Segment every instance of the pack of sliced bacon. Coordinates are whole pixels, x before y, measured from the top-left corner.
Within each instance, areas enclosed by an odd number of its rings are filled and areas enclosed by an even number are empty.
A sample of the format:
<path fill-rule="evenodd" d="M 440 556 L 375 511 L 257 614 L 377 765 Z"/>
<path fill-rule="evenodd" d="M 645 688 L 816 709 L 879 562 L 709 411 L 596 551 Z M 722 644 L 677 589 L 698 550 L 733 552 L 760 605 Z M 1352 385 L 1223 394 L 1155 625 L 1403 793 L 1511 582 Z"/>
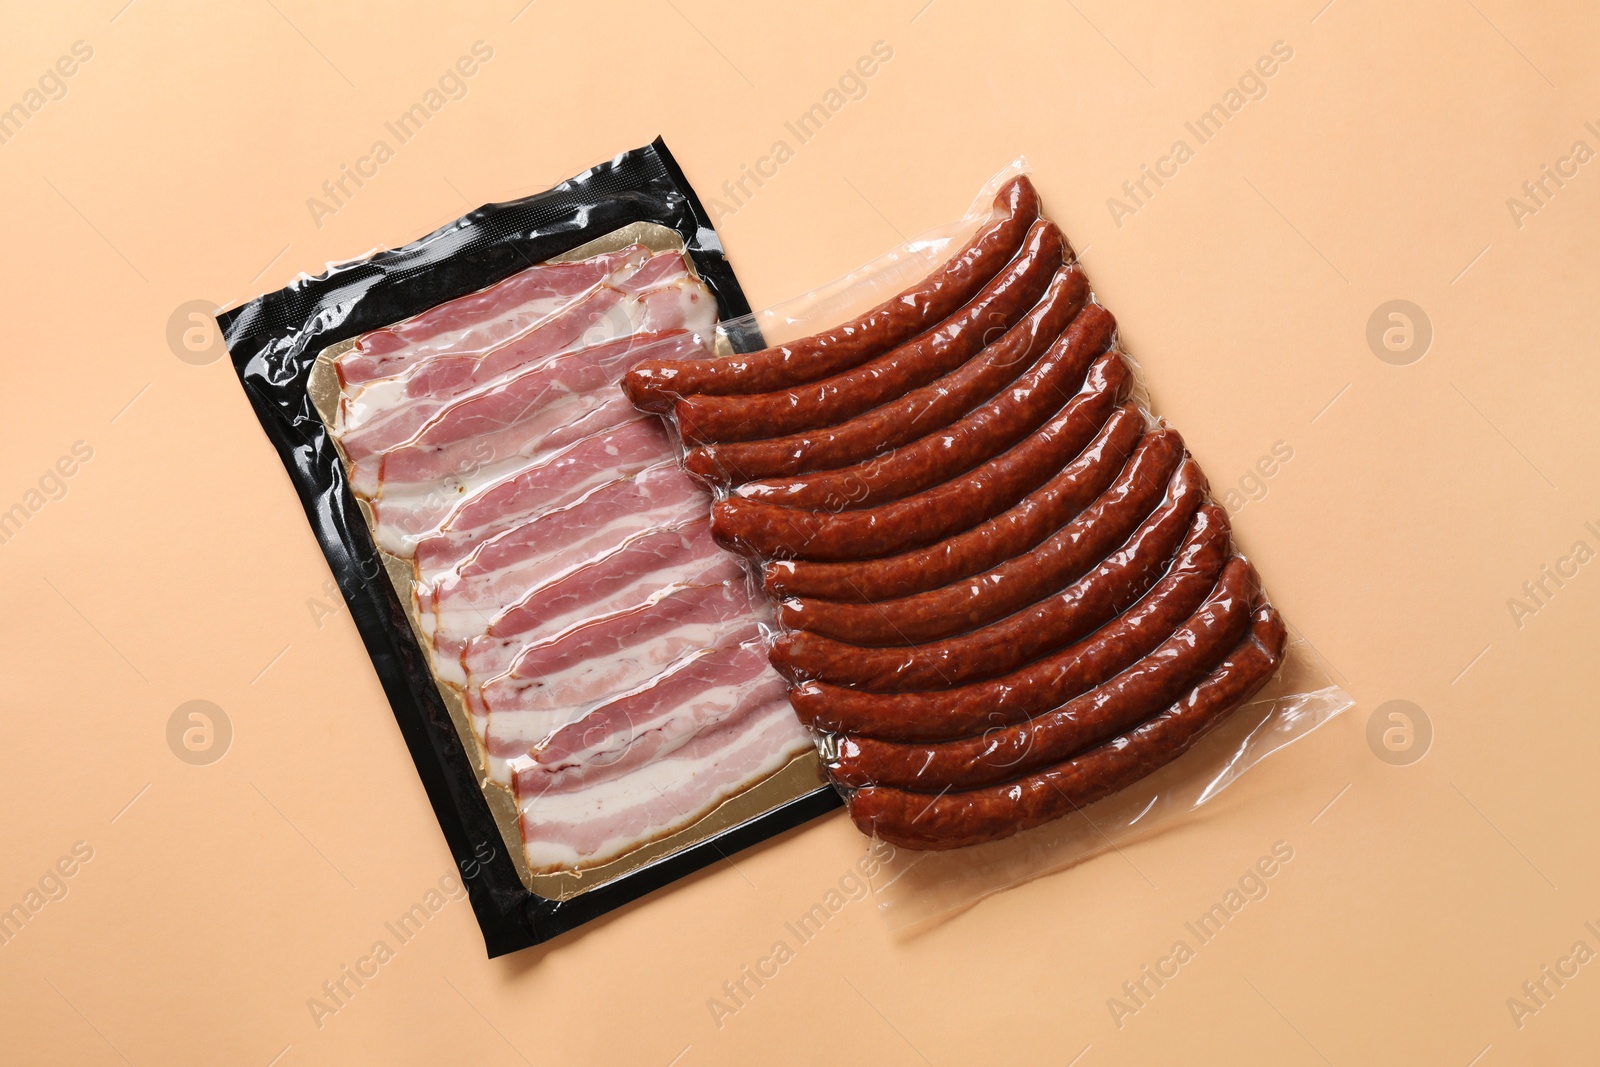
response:
<path fill-rule="evenodd" d="M 371 655 L 465 880 L 492 955 L 541 941 L 838 805 L 809 734 L 789 709 L 784 680 L 769 663 L 762 638 L 769 610 L 741 560 L 710 536 L 711 493 L 680 468 L 668 426 L 631 406 L 619 383 L 641 361 L 702 359 L 733 348 L 717 324 L 749 313 L 706 213 L 660 141 L 588 171 L 544 194 L 483 208 L 411 244 L 300 281 L 219 317 L 235 366 L 271 440 L 278 446 Z"/>
<path fill-rule="evenodd" d="M 745 355 L 643 359 L 626 373 L 625 390 L 640 410 L 668 416 L 682 440 L 684 468 L 717 493 L 709 535 L 751 562 L 776 613 L 768 653 L 860 831 L 910 854 L 888 865 L 880 886 L 891 906 L 909 895 L 899 878 L 914 871 L 922 901 L 901 911 L 920 916 L 1075 861 L 1158 822 L 1153 809 L 1193 806 L 1258 759 L 1335 715 L 1350 701 L 1313 667 L 1284 672 L 1290 634 L 1251 563 L 1236 550 L 1228 517 L 1178 432 L 1152 413 L 1115 325 L 1060 228 L 1043 216 L 1038 193 L 1019 164 L 992 182 L 965 230 L 914 284 L 818 331 L 819 315 L 764 315 L 768 339 L 802 321 L 809 332 Z M 1193 762 L 1181 758 L 1237 715 L 1239 727 Z M 1110 798 L 1137 799 L 1137 817 L 1118 817 L 1095 805 Z M 986 850 L 937 863 L 925 853 Z M 875 288 L 858 281 L 857 304 Z"/>

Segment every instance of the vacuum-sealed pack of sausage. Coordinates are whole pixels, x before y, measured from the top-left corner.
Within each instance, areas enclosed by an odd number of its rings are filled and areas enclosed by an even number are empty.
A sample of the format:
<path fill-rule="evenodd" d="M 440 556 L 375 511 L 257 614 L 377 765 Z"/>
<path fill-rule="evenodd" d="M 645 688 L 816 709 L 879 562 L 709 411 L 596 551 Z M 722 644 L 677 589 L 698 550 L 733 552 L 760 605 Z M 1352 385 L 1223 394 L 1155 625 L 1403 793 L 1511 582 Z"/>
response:
<path fill-rule="evenodd" d="M 919 924 L 1019 881 L 1063 868 L 1210 800 L 1262 757 L 1311 731 L 1351 704 L 1289 631 L 1180 434 L 1152 411 L 1137 368 L 1063 232 L 1047 218 L 1021 160 L 995 177 L 960 223 L 918 239 L 826 288 L 719 329 L 731 338 L 761 336 L 770 347 L 731 355 L 640 360 L 623 380 L 638 409 L 667 416 L 678 431 L 685 469 L 715 493 L 710 536 L 747 560 L 774 610 L 767 650 L 856 825 L 892 854 L 874 885 L 892 925 Z"/>
<path fill-rule="evenodd" d="M 809 734 L 793 714 L 764 644 L 772 611 L 741 560 L 712 538 L 709 490 L 682 469 L 667 425 L 631 405 L 619 383 L 639 363 L 730 357 L 763 343 L 707 213 L 659 139 L 532 197 L 483 207 L 411 243 L 309 276 L 218 316 L 238 377 L 290 476 L 370 655 L 465 882 L 491 956 L 542 941 L 838 805 Z"/>

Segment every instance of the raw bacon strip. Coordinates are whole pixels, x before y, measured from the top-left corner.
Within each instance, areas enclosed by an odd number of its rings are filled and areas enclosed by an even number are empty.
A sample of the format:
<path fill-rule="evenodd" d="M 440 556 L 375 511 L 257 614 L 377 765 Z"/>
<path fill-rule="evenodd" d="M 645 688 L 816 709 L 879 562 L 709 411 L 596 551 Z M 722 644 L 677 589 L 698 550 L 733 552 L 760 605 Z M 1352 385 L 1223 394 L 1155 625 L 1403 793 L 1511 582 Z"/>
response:
<path fill-rule="evenodd" d="M 576 665 L 572 670 L 549 676 L 538 690 L 514 693 L 518 706 L 484 705 L 482 690 L 471 710 L 490 757 L 511 762 L 524 756 L 562 727 L 583 717 L 592 707 L 650 683 L 659 674 L 704 653 L 708 647 L 759 640 L 759 630 L 751 619 L 745 618 L 682 627 L 625 651 L 627 655 L 600 657 Z M 507 681 L 507 675 L 492 684 Z"/>
<path fill-rule="evenodd" d="M 447 352 L 414 366 L 397 383 L 373 383 L 352 398 L 351 409 L 363 408 L 375 414 L 386 414 L 397 393 L 407 401 L 448 398 L 485 386 L 501 376 L 517 372 L 552 354 L 597 346 L 616 339 L 682 329 L 698 332 L 713 328 L 716 309 L 701 287 L 689 277 L 681 258 L 669 254 L 654 257 L 622 283 L 608 282 L 552 319 L 483 354 Z"/>
<path fill-rule="evenodd" d="M 445 535 L 499 528 L 536 509 L 559 506 L 577 490 L 663 463 L 661 450 L 666 439 L 660 422 L 647 417 L 628 421 L 572 443 L 546 459 L 511 478 L 493 483 L 461 501 L 441 530 Z"/>
<path fill-rule="evenodd" d="M 370 504 L 379 523 L 379 545 L 401 557 L 412 557 L 422 547 L 427 568 L 435 568 L 444 557 L 460 557 L 496 531 L 503 530 L 530 508 L 529 496 L 544 506 L 559 507 L 610 478 L 626 477 L 661 461 L 662 428 L 655 419 L 632 419 L 560 448 L 542 448 L 537 459 L 496 477 L 485 470 L 473 470 L 452 483 L 435 483 L 425 490 L 383 496 Z"/>
<path fill-rule="evenodd" d="M 706 495 L 700 487 L 667 462 L 641 472 L 637 477 L 605 483 L 570 506 L 550 510 L 488 539 L 419 593 L 419 607 L 441 617 L 457 611 L 490 612 L 489 618 L 514 605 L 533 590 L 655 526 L 678 527 L 705 514 Z"/>
<path fill-rule="evenodd" d="M 649 604 L 589 620 L 550 640 L 530 645 L 516 660 L 511 671 L 483 684 L 476 697 L 490 716 L 517 710 L 547 710 L 585 704 L 633 686 L 690 650 L 712 646 L 733 632 L 755 633 L 756 623 L 747 591 L 738 583 L 725 582 L 710 586 L 675 588 Z"/>
<path fill-rule="evenodd" d="M 354 394 L 342 397 L 337 420 L 346 454 L 356 460 L 405 442 L 456 398 L 481 392 L 506 379 L 535 373 L 557 381 L 589 368 L 591 373 L 604 373 L 605 365 L 590 353 L 602 349 L 625 370 L 634 360 L 623 362 L 614 354 L 638 347 L 642 359 L 650 337 L 678 331 L 705 332 L 714 324 L 714 308 L 701 287 L 680 272 L 678 282 L 635 294 L 603 286 L 579 303 L 509 343 L 483 354 L 445 354 L 420 363 L 403 376 L 370 384 Z"/>
<path fill-rule="evenodd" d="M 447 432 L 448 441 L 416 440 L 380 456 L 371 457 L 354 465 L 351 485 L 362 495 L 371 497 L 400 484 L 438 481 L 476 460 L 497 470 L 507 463 L 542 450 L 545 441 L 601 409 L 619 413 L 609 388 L 582 392 L 566 392 L 540 398 L 543 402 L 524 406 L 520 412 L 503 413 L 510 421 L 496 420 L 480 427 L 480 436 L 473 438 Z M 658 353 L 667 351 L 675 357 L 706 351 L 707 339 L 686 332 L 658 339 L 646 348 Z M 478 458 L 487 455 L 487 462 Z"/>
<path fill-rule="evenodd" d="M 559 579 L 544 585 L 497 618 L 496 631 L 530 633 L 564 628 L 561 620 L 572 618 L 579 612 L 608 604 L 613 597 L 639 586 L 662 587 L 670 578 L 661 572 L 681 568 L 695 576 L 688 584 L 711 584 L 711 580 L 696 580 L 707 574 L 707 564 L 738 566 L 710 538 L 708 520 L 702 519 L 683 526 L 654 529 L 637 537 L 593 563 L 572 570 Z"/>
<path fill-rule="evenodd" d="M 738 563 L 718 548 L 703 517 L 679 526 L 656 526 L 569 569 L 549 568 L 557 577 L 535 585 L 523 598 L 499 613 L 484 637 L 521 637 L 530 633 L 565 629 L 562 620 L 625 596 L 630 589 L 660 590 L 673 584 L 710 585 L 739 573 Z M 722 575 L 695 582 L 695 578 L 709 573 L 712 566 L 723 566 Z"/>
<path fill-rule="evenodd" d="M 623 614 L 695 588 L 742 580 L 743 569 L 707 537 L 701 542 L 711 550 L 697 557 L 665 563 L 644 573 L 615 561 L 625 550 L 572 572 L 566 579 L 532 593 L 528 599 L 503 613 L 488 629 L 463 642 L 458 638 L 435 641 L 442 660 L 453 651 L 460 663 L 463 681 L 493 679 L 507 672 L 528 646 L 549 640 L 594 618 Z M 663 531 L 661 540 L 679 531 Z M 688 545 L 690 552 L 702 546 Z"/>
<path fill-rule="evenodd" d="M 341 439 L 352 465 L 352 487 L 360 496 L 375 497 L 390 482 L 407 483 L 437 478 L 459 468 L 462 460 L 516 456 L 519 450 L 507 446 L 513 443 L 521 447 L 570 423 L 613 398 L 603 390 L 620 368 L 659 350 L 702 351 L 706 342 L 699 335 L 679 332 L 644 339 L 630 338 L 574 353 L 450 401 L 408 439 L 380 450 L 351 452 L 351 438 Z"/>
<path fill-rule="evenodd" d="M 416 431 L 373 449 L 358 449 L 364 434 L 346 438 L 350 454 L 357 457 L 401 444 L 435 447 L 482 436 L 523 421 L 565 395 L 595 393 L 612 377 L 615 367 L 639 356 L 649 345 L 635 337 L 626 337 L 594 347 L 579 349 L 465 395 L 436 409 L 437 414 Z"/>
<path fill-rule="evenodd" d="M 664 718 L 698 700 L 715 699 L 723 687 L 760 680 L 766 672 L 766 659 L 758 637 L 755 641 L 703 650 L 630 692 L 596 706 L 578 720 L 566 724 L 533 747 L 534 761 L 550 769 L 570 764 L 584 754 L 593 754 L 629 744 L 639 731 L 659 724 Z"/>
<path fill-rule="evenodd" d="M 593 619 L 556 640 L 527 648 L 512 667 L 512 678 L 540 687 L 551 674 L 587 660 L 617 652 L 631 653 L 658 636 L 697 626 L 715 625 L 738 617 L 750 604 L 747 592 L 731 582 L 708 586 L 688 587 L 647 606 Z"/>
<path fill-rule="evenodd" d="M 754 711 L 783 700 L 784 682 L 769 670 L 760 639 L 742 644 L 710 649 L 690 657 L 635 690 L 599 704 L 578 719 L 560 727 L 532 749 L 532 763 L 524 762 L 518 771 L 517 791 L 527 794 L 578 789 L 602 776 L 608 778 L 679 748 L 701 730 L 716 724 L 731 724 Z"/>
<path fill-rule="evenodd" d="M 702 733 L 666 757 L 649 761 L 626 774 L 578 791 L 524 794 L 519 801 L 528 863 L 537 872 L 599 864 L 692 823 L 727 798 L 777 771 L 813 743 L 784 704 L 777 702 L 727 726 Z"/>
<path fill-rule="evenodd" d="M 528 646 L 579 623 L 534 620 L 517 605 L 504 611 L 491 604 L 478 608 L 468 605 L 421 619 L 434 642 L 435 667 L 442 677 L 459 685 L 478 685 L 505 672 Z M 682 585 L 713 585 L 743 573 L 738 567 L 720 560 L 686 568 L 682 573 L 649 574 L 641 579 L 634 594 L 624 598 L 621 592 L 603 605 L 594 605 L 594 612 L 620 611 L 669 594 Z M 572 573 L 612 548 L 619 531 L 606 531 L 573 548 L 561 562 L 574 565 L 548 569 L 556 575 Z M 509 574 L 503 583 L 514 590 L 529 589 L 524 595 L 538 595 L 544 584 L 538 576 L 547 572 L 536 559 L 533 566 Z M 532 621 L 539 632 L 517 630 Z"/>
<path fill-rule="evenodd" d="M 649 251 L 637 244 L 577 262 L 542 264 L 519 272 L 486 289 L 452 300 L 389 327 L 367 333 L 334 364 L 342 385 L 348 388 L 397 373 L 416 360 L 437 352 L 486 349 L 506 340 L 565 307 L 608 278 L 621 279 L 649 258 Z"/>

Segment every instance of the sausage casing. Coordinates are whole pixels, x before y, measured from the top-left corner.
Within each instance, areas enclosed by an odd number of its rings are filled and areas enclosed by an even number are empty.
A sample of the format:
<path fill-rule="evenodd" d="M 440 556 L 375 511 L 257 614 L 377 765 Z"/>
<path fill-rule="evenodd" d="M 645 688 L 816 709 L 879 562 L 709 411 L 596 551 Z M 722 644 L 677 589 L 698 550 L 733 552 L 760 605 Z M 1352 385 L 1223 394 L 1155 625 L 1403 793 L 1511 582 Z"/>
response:
<path fill-rule="evenodd" d="M 844 562 L 777 560 L 764 567 L 764 588 L 774 598 L 793 596 L 859 603 L 910 595 L 976 574 L 1030 549 L 1072 519 L 1104 492 L 1124 466 L 1143 432 L 1144 418 L 1135 406 L 1126 405 L 1115 411 L 1094 441 L 1046 483 L 1010 509 L 980 525 L 926 547 L 888 557 Z"/>
<path fill-rule="evenodd" d="M 1085 307 L 1046 352 L 1012 386 L 951 425 L 886 454 L 849 467 L 776 480 L 749 482 L 735 490 L 735 498 L 787 507 L 832 510 L 864 507 L 910 495 L 968 470 L 1011 447 L 1043 424 L 1078 391 L 1095 357 L 1111 342 L 1116 320 L 1098 304 Z"/>

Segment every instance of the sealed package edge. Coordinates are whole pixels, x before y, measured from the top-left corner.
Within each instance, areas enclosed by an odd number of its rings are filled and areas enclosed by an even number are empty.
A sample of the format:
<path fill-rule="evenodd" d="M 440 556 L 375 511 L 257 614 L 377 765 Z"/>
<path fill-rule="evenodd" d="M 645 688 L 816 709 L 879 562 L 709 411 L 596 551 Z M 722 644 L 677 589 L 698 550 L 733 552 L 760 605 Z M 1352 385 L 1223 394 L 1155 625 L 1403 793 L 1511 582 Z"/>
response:
<path fill-rule="evenodd" d="M 1204 802 L 1258 759 L 1344 710 L 1350 700 L 1313 667 L 1283 668 L 1296 646 L 1180 434 L 1153 413 L 1115 324 L 1019 163 L 995 178 L 961 226 L 788 308 L 755 316 L 773 347 L 728 358 L 640 361 L 624 381 L 639 409 L 669 415 L 680 434 L 685 468 L 716 491 L 712 536 L 749 559 L 776 608 L 769 649 L 798 717 L 816 732 L 826 768 L 859 829 L 906 854 L 886 864 L 880 902 L 892 906 L 925 890 L 903 913 L 955 907 L 1002 886 L 1070 863 L 1094 850 L 1062 829 L 1080 815 L 1100 834 L 1145 831 L 1157 818 Z M 1232 749 L 1200 744 L 1214 730 Z M 1097 801 L 1116 817 L 1094 818 Z"/>
<path fill-rule="evenodd" d="M 660 139 L 530 198 L 486 206 L 408 245 L 328 270 L 218 316 L 243 387 L 290 474 L 368 650 L 467 887 L 491 957 L 545 940 L 738 850 L 838 806 L 808 734 L 794 718 L 762 643 L 770 612 L 742 564 L 710 538 L 709 493 L 680 470 L 672 436 L 659 418 L 636 411 L 618 386 L 634 364 L 727 354 L 762 344 L 754 327 L 719 331 L 718 322 L 747 318 L 749 309 L 706 213 Z"/>

